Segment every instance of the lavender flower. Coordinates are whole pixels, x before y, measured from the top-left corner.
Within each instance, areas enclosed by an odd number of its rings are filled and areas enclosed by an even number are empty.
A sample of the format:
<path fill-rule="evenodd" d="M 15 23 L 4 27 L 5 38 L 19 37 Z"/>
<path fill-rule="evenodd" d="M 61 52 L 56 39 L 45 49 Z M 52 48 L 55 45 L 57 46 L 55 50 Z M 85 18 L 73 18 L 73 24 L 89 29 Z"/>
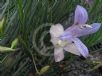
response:
<path fill-rule="evenodd" d="M 94 33 L 99 30 L 101 24 L 99 23 L 94 23 L 90 25 L 86 24 L 84 23 L 86 23 L 88 19 L 88 15 L 86 10 L 81 6 L 78 5 L 76 8 L 75 12 L 74 23 L 73 25 L 68 28 L 64 31 L 64 29 L 62 25 L 60 24 L 52 25 L 50 29 L 51 38 L 51 42 L 52 42 L 55 48 L 54 49 L 54 53 L 55 61 L 58 62 L 62 60 L 63 60 L 64 56 L 64 52 L 63 50 L 67 51 L 73 54 L 85 57 L 85 58 L 88 57 L 89 53 L 88 48 L 82 43 L 78 37 Z"/>
<path fill-rule="evenodd" d="M 101 23 L 96 23 L 90 24 L 92 25 L 86 24 L 86 23 L 88 19 L 88 14 L 86 10 L 86 9 L 79 5 L 77 5 L 75 12 L 74 20 L 74 24 L 65 30 L 65 31 L 62 36 L 66 37 L 67 36 L 70 34 L 74 37 L 79 37 L 87 35 L 94 33 L 98 31 L 101 25 Z"/>

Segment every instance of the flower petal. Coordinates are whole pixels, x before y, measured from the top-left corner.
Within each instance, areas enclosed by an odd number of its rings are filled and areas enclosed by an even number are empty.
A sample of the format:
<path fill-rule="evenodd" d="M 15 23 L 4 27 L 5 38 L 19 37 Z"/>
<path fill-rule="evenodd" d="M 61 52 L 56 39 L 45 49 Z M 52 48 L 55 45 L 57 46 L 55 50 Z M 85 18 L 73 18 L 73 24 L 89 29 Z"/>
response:
<path fill-rule="evenodd" d="M 80 53 L 74 43 L 72 43 L 68 44 L 68 45 L 64 47 L 64 50 L 73 54 L 81 56 L 80 55 Z"/>
<path fill-rule="evenodd" d="M 76 55 L 80 55 L 79 56 L 81 55 L 86 58 L 86 56 L 87 58 L 89 54 L 88 49 L 78 38 L 72 38 L 71 41 L 73 43 L 68 44 L 65 48 L 64 46 L 64 50 Z"/>
<path fill-rule="evenodd" d="M 99 29 L 101 25 L 101 23 L 94 23 L 90 25 L 91 27 L 92 28 L 88 27 L 82 27 L 84 28 L 79 27 L 82 25 L 78 26 L 72 26 L 67 29 L 66 29 L 64 33 L 65 33 L 67 37 L 67 34 L 69 37 L 69 33 L 74 37 L 78 37 L 91 34 L 97 32 Z"/>
<path fill-rule="evenodd" d="M 96 32 L 100 29 L 101 23 L 95 23 L 91 24 L 91 26 L 93 28 L 84 28 L 80 31 L 79 35 L 76 36 L 78 37 L 86 35 L 92 34 Z"/>
<path fill-rule="evenodd" d="M 56 47 L 54 50 L 54 57 L 56 62 L 61 62 L 59 61 L 63 60 L 64 56 L 63 48 L 59 47 Z"/>
<path fill-rule="evenodd" d="M 52 25 L 50 29 L 51 38 L 52 37 L 59 37 L 64 31 L 64 29 L 62 25 L 60 24 L 55 24 L 57 25 Z"/>
<path fill-rule="evenodd" d="M 86 56 L 87 58 L 89 54 L 88 49 L 78 38 L 73 38 L 73 41 L 78 50 L 82 56 L 86 58 Z"/>
<path fill-rule="evenodd" d="M 74 24 L 85 24 L 86 23 L 88 19 L 88 15 L 86 9 L 79 5 L 78 4 L 75 11 Z"/>
<path fill-rule="evenodd" d="M 69 32 L 71 31 L 64 31 L 64 33 L 58 38 L 62 40 L 67 40 L 65 39 L 69 40 L 68 39 L 70 40 L 73 36 L 72 33 Z"/>

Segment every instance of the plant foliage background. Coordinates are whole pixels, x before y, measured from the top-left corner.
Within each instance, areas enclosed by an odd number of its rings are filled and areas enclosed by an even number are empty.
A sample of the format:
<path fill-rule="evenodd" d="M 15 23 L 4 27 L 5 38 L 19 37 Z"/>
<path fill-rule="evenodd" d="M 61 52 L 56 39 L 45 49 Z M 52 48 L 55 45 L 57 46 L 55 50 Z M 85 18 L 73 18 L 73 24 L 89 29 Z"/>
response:
<path fill-rule="evenodd" d="M 16 38 L 20 39 L 19 40 L 18 44 L 15 48 L 14 46 L 15 49 L 18 48 L 18 50 L 13 52 L 1 52 L 0 55 L 0 61 L 1 59 L 0 66 L 0 76 L 28 76 L 28 75 L 30 72 L 35 74 L 37 73 L 36 66 L 38 70 L 39 70 L 45 66 L 48 65 L 50 66 L 49 75 L 47 76 L 59 76 L 57 71 L 59 70 L 57 67 L 56 63 L 54 61 L 53 56 L 44 56 L 35 51 L 37 50 L 33 47 L 33 34 L 39 26 L 49 23 L 53 24 L 60 23 L 67 27 L 74 23 L 73 22 L 74 11 L 76 7 L 76 5 L 81 5 L 86 8 L 89 14 L 89 18 L 88 23 L 90 24 L 94 22 L 98 22 L 102 23 L 102 0 L 93 0 L 94 2 L 91 7 L 90 5 L 86 4 L 84 0 L 0 0 L 0 19 L 1 21 L 4 17 L 4 22 L 3 27 L 4 28 L 0 29 L 0 36 L 1 40 L 0 41 L 0 45 L 4 46 L 11 47 L 12 43 L 12 41 Z M 94 46 L 98 43 L 101 43 L 102 39 L 102 28 L 100 28 L 100 30 L 96 33 L 87 37 L 81 38 L 86 45 L 87 45 L 90 50 L 90 52 L 99 50 L 102 47 L 92 47 Z M 36 43 L 38 46 L 40 45 L 39 40 L 41 36 L 41 32 L 50 28 L 51 27 L 48 27 L 40 31 L 40 33 L 37 34 Z M 77 59 L 75 55 L 75 58 L 73 55 L 69 54 L 69 56 L 65 58 L 65 61 L 71 62 Z M 47 42 L 46 43 L 50 40 L 49 36 L 47 37 L 46 38 Z"/>

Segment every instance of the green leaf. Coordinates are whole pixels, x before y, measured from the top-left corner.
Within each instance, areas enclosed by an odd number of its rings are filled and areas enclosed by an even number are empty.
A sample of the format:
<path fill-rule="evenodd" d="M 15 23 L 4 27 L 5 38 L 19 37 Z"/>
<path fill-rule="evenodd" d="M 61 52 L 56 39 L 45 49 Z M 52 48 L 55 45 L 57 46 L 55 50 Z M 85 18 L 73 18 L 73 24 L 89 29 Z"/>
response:
<path fill-rule="evenodd" d="M 18 43 L 19 39 L 18 41 L 18 38 L 17 38 L 13 40 L 11 46 L 12 49 L 16 47 Z"/>
<path fill-rule="evenodd" d="M 24 14 L 23 5 L 21 4 L 23 4 L 22 0 L 16 0 L 17 4 L 18 11 L 19 13 L 19 17 L 23 25 L 24 19 Z"/>
<path fill-rule="evenodd" d="M 4 24 L 5 18 L 3 17 L 0 21 L 0 33 L 2 33 Z"/>
<path fill-rule="evenodd" d="M 0 52 L 6 52 L 15 51 L 17 49 L 13 49 L 8 47 L 0 46 Z"/>
<path fill-rule="evenodd" d="M 48 64 L 47 66 L 45 66 L 42 68 L 41 69 L 39 73 L 41 75 L 42 75 L 48 71 L 50 67 Z"/>

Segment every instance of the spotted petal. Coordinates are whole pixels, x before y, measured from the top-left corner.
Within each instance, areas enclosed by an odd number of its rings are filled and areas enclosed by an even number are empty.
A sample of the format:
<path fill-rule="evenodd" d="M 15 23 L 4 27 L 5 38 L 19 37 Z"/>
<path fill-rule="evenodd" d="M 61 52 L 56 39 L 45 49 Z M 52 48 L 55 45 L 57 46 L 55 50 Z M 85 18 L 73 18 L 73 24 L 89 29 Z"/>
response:
<path fill-rule="evenodd" d="M 68 44 L 68 45 L 64 47 L 64 50 L 73 54 L 81 56 L 79 55 L 81 55 L 79 51 L 78 50 L 78 49 L 74 43 L 72 43 Z"/>
<path fill-rule="evenodd" d="M 74 24 L 85 24 L 86 23 L 88 19 L 88 15 L 86 9 L 79 5 L 78 4 L 75 11 Z"/>
<path fill-rule="evenodd" d="M 86 56 L 87 58 L 89 54 L 88 49 L 78 38 L 74 38 L 72 39 L 75 45 L 82 56 L 86 58 Z"/>
<path fill-rule="evenodd" d="M 88 49 L 78 38 L 73 38 L 71 39 L 72 43 L 68 44 L 64 49 L 64 50 L 69 52 L 73 54 L 81 56 L 81 55 L 86 58 L 86 56 L 87 58 L 89 54 Z"/>
<path fill-rule="evenodd" d="M 61 62 L 59 61 L 63 60 L 64 56 L 63 48 L 59 47 L 56 47 L 54 50 L 54 57 L 56 62 Z"/>

